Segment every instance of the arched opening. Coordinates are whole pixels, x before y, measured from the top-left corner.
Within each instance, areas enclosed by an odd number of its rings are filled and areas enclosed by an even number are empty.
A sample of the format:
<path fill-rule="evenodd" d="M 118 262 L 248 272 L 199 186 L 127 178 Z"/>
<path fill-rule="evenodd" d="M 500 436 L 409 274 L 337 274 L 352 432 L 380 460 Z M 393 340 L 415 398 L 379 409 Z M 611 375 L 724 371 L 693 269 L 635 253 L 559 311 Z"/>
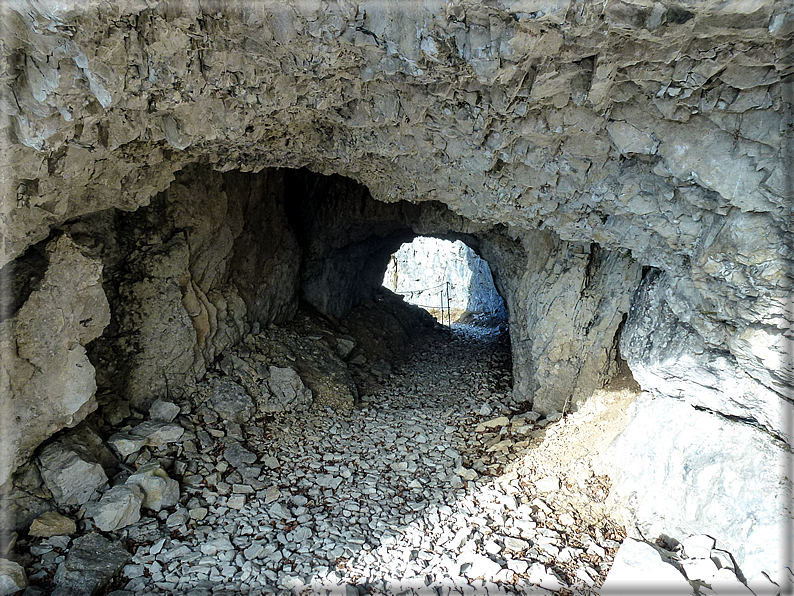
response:
<path fill-rule="evenodd" d="M 413 547 L 415 528 L 453 537 L 461 530 L 454 521 L 476 503 L 509 501 L 508 517 L 520 521 L 532 513 L 535 485 L 544 479 L 532 471 L 540 461 L 525 459 L 570 404 L 571 379 L 585 378 L 581 394 L 609 372 L 610 350 L 592 351 L 562 337 L 561 326 L 581 330 L 582 345 L 611 345 L 615 337 L 614 305 L 600 299 L 621 263 L 595 246 L 572 245 L 542 230 L 518 239 L 499 226 L 465 219 L 439 203 L 377 202 L 364 186 L 342 176 L 324 176 L 305 169 L 220 173 L 195 163 L 178 173 L 171 187 L 134 213 L 112 210 L 67 222 L 57 234 L 71 240 L 51 249 L 101 265 L 111 322 L 87 350 L 96 372 L 98 410 L 76 431 L 68 431 L 43 446 L 42 474 L 57 487 L 48 455 L 74 451 L 64 437 L 83 436 L 110 444 L 112 493 L 101 486 L 87 510 L 86 528 L 126 532 L 131 539 L 152 542 L 170 532 L 165 548 L 179 548 L 178 541 L 199 553 L 210 529 L 261 510 L 268 519 L 239 540 L 251 566 L 203 573 L 205 582 L 243 582 L 243 576 L 283 588 L 324 580 L 327 569 L 336 568 L 345 581 L 358 582 L 357 561 L 373 555 L 379 562 L 371 589 L 393 594 L 401 586 L 390 577 L 391 549 Z M 446 274 L 441 253 L 426 252 L 433 274 L 419 273 L 420 290 L 444 281 L 464 289 L 451 320 L 468 312 L 510 318 L 510 333 L 474 334 L 440 332 L 430 316 L 381 286 L 393 255 L 410 242 L 450 244 L 460 259 L 458 282 Z M 128 474 L 133 468 L 181 483 L 177 500 L 144 506 L 131 497 L 129 514 L 117 519 L 111 496 L 134 494 Z M 457 551 L 451 567 L 429 571 L 439 587 L 451 578 L 480 578 L 485 554 L 457 563 Z M 509 545 L 499 536 L 490 548 L 541 560 L 549 555 L 530 547 L 534 529 L 528 527 Z M 498 568 L 488 577 L 522 589 L 531 583 L 525 572 Z M 409 556 L 399 570 L 413 582 L 420 572 Z M 537 515 L 539 524 L 552 531 L 557 518 Z M 599 480 L 588 475 L 579 480 L 595 490 Z M 137 589 L 152 581 L 133 577 L 130 586 Z M 475 536 L 484 544 L 491 537 L 486 527 Z M 620 537 L 605 525 L 604 536 Z M 221 540 L 207 550 L 227 548 Z"/>
<path fill-rule="evenodd" d="M 507 321 L 507 313 L 504 301 L 495 286 L 489 265 L 470 247 L 460 240 L 453 241 L 430 237 L 418 237 L 410 242 L 405 243 L 391 256 L 383 281 L 384 287 L 404 297 L 407 302 L 425 309 L 442 324 L 450 325 L 454 323 L 477 323 L 494 326 Z"/>

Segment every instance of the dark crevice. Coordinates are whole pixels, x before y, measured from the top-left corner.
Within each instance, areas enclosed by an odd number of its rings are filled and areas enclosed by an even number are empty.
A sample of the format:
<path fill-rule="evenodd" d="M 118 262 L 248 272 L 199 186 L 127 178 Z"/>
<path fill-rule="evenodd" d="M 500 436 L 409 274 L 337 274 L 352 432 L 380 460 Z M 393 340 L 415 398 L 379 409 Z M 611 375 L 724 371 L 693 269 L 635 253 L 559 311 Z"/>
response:
<path fill-rule="evenodd" d="M 745 417 L 728 414 L 700 405 L 691 405 L 695 410 L 711 414 L 727 421 L 753 427 L 771 437 L 777 442 L 781 448 L 790 453 L 794 453 L 794 451 L 783 436 L 771 430 L 752 417 Z"/>
<path fill-rule="evenodd" d="M 49 259 L 45 248 L 51 238 L 32 246 L 19 257 L 0 268 L 0 323 L 14 316 L 17 312 L 28 299 L 32 292 L 39 288 L 48 265 Z"/>

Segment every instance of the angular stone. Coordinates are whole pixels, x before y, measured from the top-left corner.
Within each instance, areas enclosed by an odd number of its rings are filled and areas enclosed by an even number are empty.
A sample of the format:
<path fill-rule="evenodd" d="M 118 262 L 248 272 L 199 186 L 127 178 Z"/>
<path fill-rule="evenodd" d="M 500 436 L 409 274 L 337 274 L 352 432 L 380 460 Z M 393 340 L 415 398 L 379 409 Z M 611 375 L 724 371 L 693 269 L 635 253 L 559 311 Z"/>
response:
<path fill-rule="evenodd" d="M 246 496 L 237 494 L 239 495 L 234 495 L 230 496 L 227 500 L 227 506 L 231 509 L 240 510 L 244 507 L 246 500 Z"/>
<path fill-rule="evenodd" d="M 180 412 L 180 407 L 173 403 L 159 399 L 157 399 L 152 404 L 149 410 L 149 415 L 152 420 L 166 422 L 172 422 Z"/>
<path fill-rule="evenodd" d="M 335 489 L 339 487 L 343 480 L 341 477 L 330 475 L 332 474 L 321 474 L 317 476 L 316 482 L 320 487 Z"/>
<path fill-rule="evenodd" d="M 543 493 L 553 492 L 559 490 L 560 486 L 560 482 L 558 478 L 554 477 L 545 477 L 535 481 L 535 486 L 537 491 Z"/>
<path fill-rule="evenodd" d="M 509 425 L 510 423 L 508 418 L 504 416 L 499 417 L 483 422 L 478 425 L 475 430 L 477 432 L 484 432 L 485 430 L 492 429 Z"/>
<path fill-rule="evenodd" d="M 276 457 L 268 456 L 263 459 L 262 463 L 267 467 L 272 470 L 278 469 L 280 467 L 280 463 Z"/>
<path fill-rule="evenodd" d="M 184 433 L 184 428 L 178 424 L 153 420 L 146 421 L 133 428 L 131 432 L 136 435 L 146 437 L 146 446 L 158 447 L 170 443 L 178 441 Z"/>
<path fill-rule="evenodd" d="M 166 526 L 170 528 L 175 528 L 187 523 L 189 519 L 189 513 L 187 509 L 179 508 L 169 515 L 166 519 Z"/>
<path fill-rule="evenodd" d="M 465 571 L 466 577 L 473 579 L 482 578 L 487 581 L 490 580 L 500 572 L 503 567 L 485 555 L 472 554 L 465 557 L 463 561 L 471 565 Z"/>
<path fill-rule="evenodd" d="M 566 587 L 552 571 L 547 571 L 543 564 L 539 563 L 533 563 L 528 570 L 528 580 L 530 583 L 538 585 L 548 590 L 554 591 L 558 591 L 562 588 Z"/>
<path fill-rule="evenodd" d="M 228 378 L 214 379 L 212 385 L 213 393 L 208 401 L 208 405 L 223 419 L 242 424 L 249 420 L 256 412 L 253 401 L 243 387 Z"/>
<path fill-rule="evenodd" d="M 716 542 L 714 538 L 706 535 L 692 535 L 682 541 L 682 545 L 685 555 L 689 558 L 709 558 L 711 554 L 712 549 L 714 549 Z"/>
<path fill-rule="evenodd" d="M 230 464 L 236 468 L 242 468 L 249 464 L 253 464 L 258 457 L 238 443 L 233 443 L 224 451 L 223 456 Z"/>
<path fill-rule="evenodd" d="M 47 537 L 69 535 L 76 533 L 76 524 L 73 520 L 62 515 L 54 511 L 50 511 L 35 519 L 31 525 L 29 531 L 29 535 L 40 537 Z"/>
<path fill-rule="evenodd" d="M 503 540 L 506 548 L 511 550 L 517 552 L 523 551 L 529 548 L 529 543 L 523 540 L 507 536 Z"/>
<path fill-rule="evenodd" d="M 621 545 L 601 590 L 603 596 L 624 594 L 628 591 L 641 589 L 642 586 L 647 586 L 666 594 L 688 596 L 693 595 L 693 588 L 682 574 L 674 566 L 663 561 L 658 551 L 652 545 L 626 537 Z"/>
<path fill-rule="evenodd" d="M 259 404 L 260 409 L 265 412 L 302 411 L 312 403 L 312 392 L 304 386 L 303 382 L 297 372 L 290 368 L 270 366 L 269 371 L 270 375 L 268 386 L 274 398 L 268 402 Z"/>
<path fill-rule="evenodd" d="M 278 487 L 272 486 L 269 486 L 266 492 L 265 499 L 265 504 L 269 504 L 275 502 L 281 497 L 281 493 Z"/>
<path fill-rule="evenodd" d="M 155 511 L 174 506 L 178 503 L 180 494 L 179 483 L 169 477 L 158 462 L 151 462 L 142 466 L 126 480 L 126 485 L 137 485 L 143 493 L 142 506 Z"/>
<path fill-rule="evenodd" d="M 473 481 L 478 477 L 478 473 L 474 470 L 467 468 L 461 466 L 455 470 L 455 474 L 456 474 L 466 481 Z"/>
<path fill-rule="evenodd" d="M 518 559 L 507 559 L 507 568 L 519 574 L 523 574 L 528 570 L 529 564 L 526 560 Z"/>
<path fill-rule="evenodd" d="M 356 345 L 354 338 L 347 336 L 344 336 L 336 338 L 336 344 L 335 349 L 340 358 L 345 359 L 351 354 Z"/>
<path fill-rule="evenodd" d="M 103 485 L 108 479 L 101 465 L 95 462 L 87 461 L 76 452 L 56 442 L 49 445 L 44 449 L 39 457 L 39 462 L 42 478 L 58 504 L 62 506 L 81 505 L 88 501 L 96 489 Z"/>
<path fill-rule="evenodd" d="M 87 516 L 92 518 L 98 529 L 108 532 L 122 528 L 137 522 L 140 518 L 140 510 L 142 502 L 142 492 L 138 485 L 121 485 L 113 487 L 103 495 L 100 501 L 89 505 L 86 512 Z"/>
<path fill-rule="evenodd" d="M 119 572 L 131 557 L 120 541 L 112 542 L 96 533 L 92 533 L 75 540 L 64 562 L 60 564 L 56 572 L 54 580 L 56 587 L 51 596 L 86 596 L 95 594 L 99 589 L 107 584 L 115 574 Z"/>
<path fill-rule="evenodd" d="M 27 579 L 25 573 L 24 568 L 17 563 L 6 559 L 0 558 L 0 596 L 8 596 L 16 594 L 27 586 Z"/>
<path fill-rule="evenodd" d="M 129 431 L 124 431 L 113 434 L 108 440 L 108 444 L 110 444 L 123 460 L 130 455 L 137 452 L 145 446 L 148 439 L 144 436 L 136 435 Z"/>

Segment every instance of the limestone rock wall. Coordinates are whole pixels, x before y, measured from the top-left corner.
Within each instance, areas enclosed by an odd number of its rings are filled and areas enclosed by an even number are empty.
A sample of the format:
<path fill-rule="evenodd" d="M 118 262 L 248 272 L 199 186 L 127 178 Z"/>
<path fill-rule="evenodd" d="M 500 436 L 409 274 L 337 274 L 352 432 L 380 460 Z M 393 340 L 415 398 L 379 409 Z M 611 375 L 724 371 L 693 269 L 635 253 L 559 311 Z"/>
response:
<path fill-rule="evenodd" d="M 641 267 L 626 253 L 604 251 L 597 246 L 561 241 L 555 234 L 544 231 L 525 232 L 519 239 L 512 241 L 492 236 L 485 239 L 482 252 L 491 265 L 497 285 L 502 292 L 508 308 L 514 367 L 513 392 L 517 398 L 530 401 L 537 412 L 546 413 L 576 410 L 595 389 L 603 386 L 615 372 L 618 359 L 618 342 L 623 316 L 627 313 L 631 296 L 640 279 Z"/>
<path fill-rule="evenodd" d="M 606 468 L 615 483 L 609 498 L 612 505 L 626 512 L 624 521 L 630 534 L 655 537 L 661 534 L 683 537 L 704 532 L 720 541 L 732 553 L 746 578 L 752 579 L 764 571 L 770 574 L 791 565 L 789 547 L 791 538 L 786 528 L 794 516 L 791 478 L 785 479 L 794 462 L 792 455 L 781 443 L 770 441 L 769 436 L 753 427 L 700 410 L 681 399 L 660 398 L 644 392 L 632 407 L 634 411 L 629 425 L 609 449 Z"/>
<path fill-rule="evenodd" d="M 669 297 L 678 318 L 694 327 L 710 350 L 727 350 L 786 405 L 792 372 L 785 367 L 792 248 L 789 241 L 787 164 L 791 80 L 787 67 L 794 17 L 785 0 L 671 5 L 619 0 L 545 3 L 405 2 L 372 2 L 336 2 L 144 3 L 48 5 L 30 9 L 4 4 L 4 77 L 10 87 L 2 106 L 11 140 L 2 150 L 7 200 L 2 211 L 2 263 L 16 256 L 62 221 L 109 207 L 132 209 L 150 202 L 188 162 L 203 161 L 220 170 L 307 166 L 317 172 L 342 174 L 366 185 L 378 200 L 439 200 L 469 219 L 524 229 L 551 228 L 563 239 L 631 252 L 636 261 L 668 271 L 676 281 Z"/>
<path fill-rule="evenodd" d="M 97 407 L 94 368 L 88 358 L 85 346 L 103 332 L 110 319 L 110 308 L 101 284 L 102 264 L 83 253 L 67 235 L 51 240 L 46 247 L 48 265 L 42 281 L 14 315 L 0 323 L 0 347 L 3 357 L 0 363 L 0 403 L 2 439 L 0 443 L 0 485 L 4 484 L 15 469 L 26 461 L 40 442 L 62 428 L 75 426 Z"/>
<path fill-rule="evenodd" d="M 92 346 L 92 358 L 100 364 L 100 385 L 114 390 L 137 406 L 146 405 L 169 392 L 179 392 L 190 385 L 223 350 L 237 343 L 255 320 L 263 325 L 288 320 L 297 309 L 300 253 L 283 211 L 283 180 L 279 171 L 256 175 L 235 173 L 223 174 L 192 165 L 178 174 L 176 181 L 147 207 L 131 214 L 115 211 L 88 217 L 67 226 L 71 233 L 93 247 L 105 264 L 105 286 L 113 304 L 114 318 L 110 329 Z"/>

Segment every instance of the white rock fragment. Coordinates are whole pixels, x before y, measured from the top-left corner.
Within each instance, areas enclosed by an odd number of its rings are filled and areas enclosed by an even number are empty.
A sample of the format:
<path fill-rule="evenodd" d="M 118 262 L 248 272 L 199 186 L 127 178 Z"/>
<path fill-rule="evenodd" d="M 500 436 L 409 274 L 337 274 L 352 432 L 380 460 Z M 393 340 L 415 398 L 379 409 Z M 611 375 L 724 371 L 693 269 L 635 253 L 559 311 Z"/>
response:
<path fill-rule="evenodd" d="M 683 575 L 672 565 L 663 561 L 658 551 L 652 545 L 626 537 L 621 545 L 611 568 L 601 590 L 602 596 L 625 594 L 628 591 L 637 590 L 642 586 L 647 586 L 666 594 L 690 596 L 693 592 L 693 588 Z"/>
<path fill-rule="evenodd" d="M 103 531 L 113 531 L 128 526 L 140 520 L 140 510 L 142 502 L 142 491 L 137 485 L 120 485 L 112 488 L 103 495 L 99 502 L 93 503 L 87 507 L 87 516 L 93 518 L 96 527 Z"/>
<path fill-rule="evenodd" d="M 149 412 L 150 420 L 166 422 L 172 422 L 180 412 L 180 407 L 173 403 L 159 399 L 156 399 L 150 407 Z"/>
<path fill-rule="evenodd" d="M 39 457 L 39 465 L 44 482 L 58 504 L 62 506 L 81 505 L 87 502 L 96 490 L 108 480 L 102 466 L 98 463 L 87 460 L 75 451 L 66 447 L 58 442 L 49 445 L 44 449 Z"/>
<path fill-rule="evenodd" d="M 475 428 L 475 432 L 484 432 L 487 430 L 506 426 L 510 424 L 510 422 L 508 418 L 504 416 L 501 416 L 481 423 Z"/>
<path fill-rule="evenodd" d="M 528 570 L 528 576 L 529 582 L 551 591 L 557 591 L 567 586 L 551 571 L 547 571 L 543 564 L 539 563 L 533 563 Z"/>
<path fill-rule="evenodd" d="M 535 487 L 538 492 L 545 493 L 553 492 L 559 490 L 560 486 L 560 482 L 558 478 L 554 477 L 545 477 L 535 481 Z"/>
<path fill-rule="evenodd" d="M 689 558 L 709 558 L 712 550 L 715 546 L 716 542 L 714 538 L 706 535 L 692 535 L 682 541 L 682 545 L 685 555 Z"/>
<path fill-rule="evenodd" d="M 466 576 L 471 579 L 483 578 L 487 580 L 491 579 L 501 571 L 502 567 L 490 558 L 483 555 L 475 554 L 470 554 L 462 560 L 470 565 L 464 572 Z"/>
<path fill-rule="evenodd" d="M 126 484 L 131 485 L 137 485 L 143 492 L 143 507 L 156 511 L 174 506 L 178 502 L 180 494 L 178 482 L 170 478 L 158 462 L 150 462 L 145 464 L 127 479 Z"/>

